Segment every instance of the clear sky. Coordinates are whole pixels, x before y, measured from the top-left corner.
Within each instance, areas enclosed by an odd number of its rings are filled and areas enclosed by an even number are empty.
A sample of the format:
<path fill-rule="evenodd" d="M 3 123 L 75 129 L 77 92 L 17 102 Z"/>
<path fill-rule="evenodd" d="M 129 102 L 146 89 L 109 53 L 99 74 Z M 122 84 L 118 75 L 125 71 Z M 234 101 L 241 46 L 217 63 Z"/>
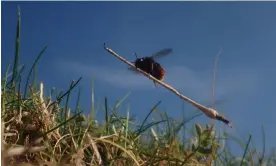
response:
<path fill-rule="evenodd" d="M 165 81 L 178 89 L 185 95 L 203 104 L 211 104 L 213 64 L 217 53 L 222 49 L 222 53 L 219 60 L 215 90 L 215 101 L 228 100 L 214 107 L 233 122 L 234 129 L 227 129 L 223 123 L 216 123 L 218 128 L 225 129 L 229 132 L 247 141 L 249 133 L 253 134 L 253 140 L 256 146 L 261 147 L 261 125 L 263 125 L 266 133 L 267 150 L 276 145 L 275 121 L 276 115 L 275 105 L 276 83 L 275 65 L 276 61 L 276 2 L 270 2 L 81 2 L 2 2 L 2 76 L 8 63 L 13 59 L 15 47 L 15 39 L 17 12 L 17 4 L 21 6 L 21 52 L 20 59 L 29 69 L 38 54 L 44 46 L 48 44 L 48 49 L 39 62 L 38 72 L 40 81 L 44 82 L 48 93 L 52 86 L 59 90 L 68 88 L 72 79 L 77 79 L 82 75 L 81 88 L 81 102 L 82 108 L 88 111 L 91 103 L 91 92 L 92 76 L 95 76 L 95 100 L 103 105 L 104 97 L 107 96 L 110 104 L 112 105 L 127 93 L 132 93 L 120 109 L 120 113 L 126 114 L 126 109 L 130 103 L 131 115 L 136 115 L 139 120 L 143 119 L 154 104 L 161 100 L 160 111 L 166 111 L 168 115 L 176 119 L 180 119 L 182 115 L 182 108 L 184 102 L 186 116 L 194 114 L 195 109 L 162 87 L 156 88 L 150 80 L 127 70 L 127 66 L 108 53 L 102 48 L 105 41 L 107 46 L 126 58 L 133 61 L 135 52 L 140 56 L 148 56 L 161 49 L 170 47 L 174 49 L 171 55 L 158 60 L 166 70 L 166 76 Z M 204 124 L 211 122 L 204 116 L 195 119 L 194 123 Z M 98 114 L 99 118 L 103 117 L 101 109 Z"/>

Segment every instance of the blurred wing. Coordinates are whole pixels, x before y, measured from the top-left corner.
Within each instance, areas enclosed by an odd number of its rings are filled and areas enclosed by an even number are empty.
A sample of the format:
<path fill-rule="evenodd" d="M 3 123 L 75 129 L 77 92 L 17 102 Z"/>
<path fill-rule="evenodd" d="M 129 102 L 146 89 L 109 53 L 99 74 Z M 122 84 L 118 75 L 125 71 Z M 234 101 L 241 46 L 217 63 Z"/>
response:
<path fill-rule="evenodd" d="M 152 58 L 155 58 L 170 54 L 172 51 L 172 49 L 171 48 L 167 48 L 167 49 L 160 50 L 160 51 L 155 53 L 155 54 L 152 55 Z"/>

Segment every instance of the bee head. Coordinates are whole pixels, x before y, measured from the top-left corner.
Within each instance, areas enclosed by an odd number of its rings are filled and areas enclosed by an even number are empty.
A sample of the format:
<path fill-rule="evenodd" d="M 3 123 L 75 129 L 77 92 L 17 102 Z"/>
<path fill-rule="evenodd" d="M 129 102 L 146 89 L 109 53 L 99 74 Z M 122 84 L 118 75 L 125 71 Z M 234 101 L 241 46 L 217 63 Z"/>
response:
<path fill-rule="evenodd" d="M 144 58 L 137 58 L 136 61 L 139 62 L 143 62 L 144 60 Z"/>
<path fill-rule="evenodd" d="M 137 58 L 134 63 L 136 66 L 137 68 L 144 60 L 144 58 Z"/>

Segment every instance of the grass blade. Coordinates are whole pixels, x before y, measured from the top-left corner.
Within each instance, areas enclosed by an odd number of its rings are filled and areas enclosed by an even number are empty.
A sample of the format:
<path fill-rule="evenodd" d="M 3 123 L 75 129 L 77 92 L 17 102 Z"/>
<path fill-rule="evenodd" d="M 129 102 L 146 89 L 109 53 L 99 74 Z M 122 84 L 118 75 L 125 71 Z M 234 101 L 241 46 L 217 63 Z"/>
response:
<path fill-rule="evenodd" d="M 28 84 L 31 74 L 39 60 L 45 51 L 46 51 L 47 47 L 46 45 L 41 52 L 40 52 L 38 56 L 35 60 L 35 61 L 32 66 L 28 74 L 26 84 L 25 85 L 24 98 L 26 97 L 27 90 Z M 35 78 L 35 75 L 34 76 Z"/>
<path fill-rule="evenodd" d="M 64 114 L 65 121 L 66 121 L 68 113 L 68 105 L 70 96 L 72 89 L 73 84 L 74 86 L 74 82 L 73 80 L 71 84 L 67 95 L 65 107 Z M 66 124 L 64 124 L 64 133 L 66 129 Z"/>
<path fill-rule="evenodd" d="M 140 128 L 138 131 L 141 131 L 144 126 L 145 123 L 147 119 L 150 115 L 157 107 L 160 103 L 161 105 L 161 101 L 160 101 L 156 104 L 155 105 L 147 115 L 145 119 L 144 119 Z"/>
<path fill-rule="evenodd" d="M 75 86 L 79 83 L 82 78 L 81 76 L 72 86 L 71 85 L 69 91 L 68 89 L 66 93 L 62 94 L 62 92 L 59 94 L 56 100 L 57 101 L 52 102 L 48 107 L 49 107 L 56 103 L 59 103 L 63 98 L 65 96 L 69 93 L 70 93 L 71 90 L 74 89 Z"/>
<path fill-rule="evenodd" d="M 15 82 L 14 81 L 17 76 L 18 72 L 17 74 L 18 68 L 19 59 L 20 51 L 20 25 L 21 21 L 20 12 L 20 8 L 18 5 L 18 18 L 17 23 L 16 38 L 15 49 L 16 47 L 15 51 L 14 64 L 13 69 L 13 73 L 12 77 L 11 82 L 12 87 L 15 86 Z"/>
<path fill-rule="evenodd" d="M 247 151 L 249 147 L 249 142 L 250 144 L 251 138 L 253 136 L 249 135 L 249 138 L 247 143 L 246 146 L 242 159 L 240 163 L 240 166 L 244 165 L 243 164 L 244 159 L 246 155 Z"/>
<path fill-rule="evenodd" d="M 51 132 L 66 124 L 67 123 L 72 120 L 79 116 L 83 111 L 81 111 L 72 117 L 61 123 L 55 127 L 46 132 L 41 135 L 41 137 L 44 137 L 45 136 Z"/>
<path fill-rule="evenodd" d="M 106 127 L 105 125 L 106 134 L 109 134 L 109 124 L 108 111 L 108 106 L 107 99 L 105 96 L 105 115 Z"/>

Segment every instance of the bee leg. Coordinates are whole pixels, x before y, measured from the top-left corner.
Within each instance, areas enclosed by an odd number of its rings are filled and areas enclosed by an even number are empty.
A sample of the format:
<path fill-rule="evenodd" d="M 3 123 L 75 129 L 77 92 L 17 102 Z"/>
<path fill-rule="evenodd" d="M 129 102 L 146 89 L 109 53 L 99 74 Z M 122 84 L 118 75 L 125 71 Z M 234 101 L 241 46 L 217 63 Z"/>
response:
<path fill-rule="evenodd" d="M 154 73 L 154 64 L 152 62 L 151 67 L 151 74 L 153 77 Z M 157 88 L 157 85 L 155 81 L 153 81 L 155 88 Z"/>
<path fill-rule="evenodd" d="M 157 84 L 154 80 L 153 82 L 156 89 L 158 85 Z"/>

